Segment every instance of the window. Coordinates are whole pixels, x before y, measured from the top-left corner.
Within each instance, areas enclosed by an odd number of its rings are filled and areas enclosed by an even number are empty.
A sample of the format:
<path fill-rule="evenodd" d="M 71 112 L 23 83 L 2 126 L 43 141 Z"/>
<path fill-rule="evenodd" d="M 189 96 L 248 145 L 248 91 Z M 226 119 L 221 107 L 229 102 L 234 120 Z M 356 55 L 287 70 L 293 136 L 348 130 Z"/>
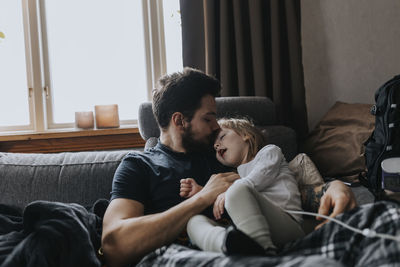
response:
<path fill-rule="evenodd" d="M 4 129 L 11 129 L 14 127 L 29 129 L 30 118 L 27 83 L 27 74 L 26 67 L 24 33 L 22 13 L 22 6 L 21 1 L 9 0 L 2 0 L 0 3 L 0 89 L 0 126 Z"/>
<path fill-rule="evenodd" d="M 0 132 L 28 130 L 38 132 L 74 127 L 74 112 L 79 111 L 94 111 L 94 105 L 111 104 L 118 104 L 121 125 L 132 125 L 136 123 L 138 106 L 141 102 L 150 100 L 151 90 L 160 76 L 168 72 L 176 71 L 182 69 L 181 27 L 180 23 L 179 0 L 87 0 L 83 1 L 77 0 L 1 0 L 0 5 L 0 31 L 4 36 L 0 41 L 0 91 L 1 95 L 0 112 L 7 115 L 0 116 Z"/>

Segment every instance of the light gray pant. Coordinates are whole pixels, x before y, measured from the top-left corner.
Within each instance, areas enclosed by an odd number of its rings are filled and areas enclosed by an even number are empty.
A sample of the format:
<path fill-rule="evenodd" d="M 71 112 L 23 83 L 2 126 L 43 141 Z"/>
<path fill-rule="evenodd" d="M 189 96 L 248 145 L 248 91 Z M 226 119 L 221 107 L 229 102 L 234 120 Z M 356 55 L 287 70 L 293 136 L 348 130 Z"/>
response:
<path fill-rule="evenodd" d="M 245 233 L 259 243 L 264 249 L 280 247 L 289 242 L 305 235 L 300 225 L 289 215 L 267 198 L 252 188 L 240 183 L 235 183 L 226 191 L 225 202 L 225 207 L 237 228 Z M 196 215 L 191 218 L 187 225 L 187 231 L 190 238 L 193 243 L 203 250 L 210 251 L 221 252 L 221 248 L 224 240 L 225 232 L 225 228 L 219 225 L 214 221 L 202 215 Z"/>

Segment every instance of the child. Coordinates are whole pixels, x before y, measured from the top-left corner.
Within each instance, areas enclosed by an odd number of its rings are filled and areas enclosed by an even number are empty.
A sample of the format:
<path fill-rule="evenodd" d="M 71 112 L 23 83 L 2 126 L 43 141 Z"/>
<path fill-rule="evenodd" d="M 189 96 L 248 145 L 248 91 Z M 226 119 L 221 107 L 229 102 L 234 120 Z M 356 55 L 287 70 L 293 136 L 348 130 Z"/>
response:
<path fill-rule="evenodd" d="M 286 243 L 303 236 L 304 233 L 300 225 L 302 220 L 300 215 L 292 216 L 286 213 L 283 209 L 294 210 L 301 210 L 300 194 L 293 173 L 289 170 L 288 165 L 280 148 L 274 145 L 263 146 L 263 138 L 261 134 L 252 123 L 245 119 L 223 119 L 218 121 L 221 129 L 214 144 L 217 159 L 224 165 L 237 168 L 240 178 L 226 192 L 218 196 L 214 204 L 213 211 L 216 220 L 220 219 L 225 207 L 228 213 L 237 229 L 253 239 L 264 249 L 265 254 L 272 255 L 276 254 L 276 249 L 281 247 Z M 221 226 L 216 222 L 202 215 L 196 215 L 190 219 L 187 225 L 187 232 L 192 242 L 204 251 L 226 252 L 223 247 L 226 241 L 227 229 Z M 192 178 L 181 179 L 181 185 L 180 196 L 189 198 L 202 189 Z"/>

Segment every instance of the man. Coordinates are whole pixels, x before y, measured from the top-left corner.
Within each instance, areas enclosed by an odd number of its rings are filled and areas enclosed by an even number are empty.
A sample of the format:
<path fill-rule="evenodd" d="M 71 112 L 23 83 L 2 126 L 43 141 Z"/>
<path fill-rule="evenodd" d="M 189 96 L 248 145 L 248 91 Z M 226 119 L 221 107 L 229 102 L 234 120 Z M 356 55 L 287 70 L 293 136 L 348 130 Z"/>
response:
<path fill-rule="evenodd" d="M 197 70 L 185 68 L 182 73 L 176 73 L 162 77 L 153 96 L 153 111 L 161 131 L 158 144 L 152 149 L 146 152 L 127 155 L 121 163 L 115 174 L 111 196 L 111 201 L 104 217 L 102 243 L 102 247 L 108 266 L 120 266 L 130 263 L 139 261 L 144 255 L 157 248 L 174 241 L 185 228 L 187 222 L 193 215 L 198 214 L 214 203 L 217 196 L 228 188 L 239 176 L 233 172 L 229 172 L 217 162 L 214 155 L 211 151 L 214 139 L 219 130 L 219 126 L 216 120 L 216 110 L 215 97 L 220 93 L 220 83 L 215 79 Z M 332 207 L 332 217 L 356 205 L 350 190 L 340 183 L 332 183 L 321 200 L 322 204 L 319 210 L 328 215 Z M 192 177 L 204 187 L 200 192 L 191 198 L 185 200 L 179 196 L 180 178 Z M 314 195 L 320 191 L 314 189 L 308 190 Z"/>

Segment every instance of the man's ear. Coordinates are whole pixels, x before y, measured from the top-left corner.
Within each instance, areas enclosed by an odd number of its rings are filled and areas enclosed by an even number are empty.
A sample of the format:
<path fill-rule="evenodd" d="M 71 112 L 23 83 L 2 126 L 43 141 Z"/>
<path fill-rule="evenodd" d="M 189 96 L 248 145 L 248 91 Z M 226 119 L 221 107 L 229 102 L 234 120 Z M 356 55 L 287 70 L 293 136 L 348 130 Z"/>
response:
<path fill-rule="evenodd" d="M 183 114 L 179 112 L 176 112 L 172 114 L 171 121 L 175 127 L 182 128 L 184 127 L 184 118 Z"/>

